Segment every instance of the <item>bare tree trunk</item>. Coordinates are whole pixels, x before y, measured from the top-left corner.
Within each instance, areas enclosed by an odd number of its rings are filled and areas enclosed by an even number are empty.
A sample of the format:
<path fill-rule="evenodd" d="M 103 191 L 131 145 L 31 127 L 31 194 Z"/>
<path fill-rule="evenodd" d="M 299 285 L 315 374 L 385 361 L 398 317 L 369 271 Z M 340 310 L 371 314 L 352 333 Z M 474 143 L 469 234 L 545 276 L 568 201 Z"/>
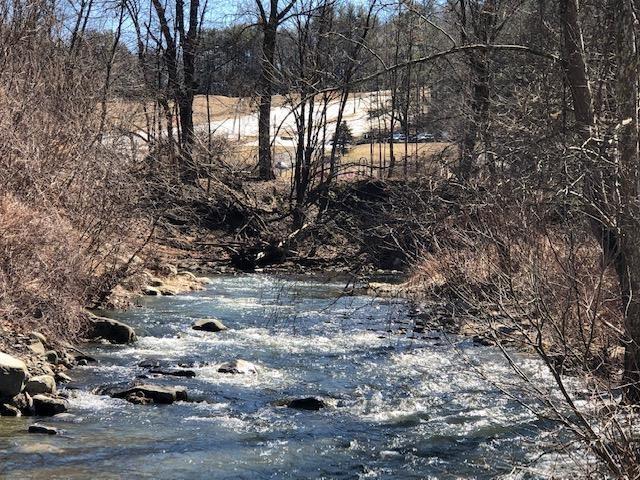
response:
<path fill-rule="evenodd" d="M 275 77 L 274 59 L 275 57 L 277 26 L 272 22 L 268 22 L 263 29 L 263 45 L 262 72 L 260 82 L 260 95 L 258 127 L 259 131 L 258 136 L 258 166 L 260 179 L 265 180 L 271 180 L 275 178 L 272 166 L 271 145 L 271 113 L 273 89 L 273 84 Z"/>
<path fill-rule="evenodd" d="M 177 90 L 181 135 L 181 140 L 183 163 L 182 174 L 183 180 L 189 183 L 193 183 L 197 180 L 198 174 L 193 158 L 193 148 L 195 141 L 195 137 L 193 117 L 193 105 L 195 93 L 195 59 L 197 47 L 199 26 L 198 22 L 199 0 L 191 0 L 189 8 L 189 26 L 185 34 L 182 0 L 176 2 L 180 22 L 178 26 L 178 32 L 181 36 L 182 51 L 182 68 L 183 86 Z"/>
<path fill-rule="evenodd" d="M 111 77 L 113 66 L 120 41 L 121 34 L 124 16 L 125 5 L 123 3 L 120 8 L 119 19 L 107 65 L 106 64 L 105 80 L 102 91 L 101 100 L 101 107 L 100 124 L 97 138 L 100 143 L 102 140 L 106 123 L 107 111 L 107 104 L 110 86 L 111 86 Z"/>
<path fill-rule="evenodd" d="M 619 203 L 616 214 L 611 212 L 607 200 L 607 178 L 610 176 L 599 163 L 601 159 L 590 162 L 586 168 L 585 185 L 585 195 L 590 204 L 586 206 L 592 229 L 603 250 L 606 261 L 613 263 L 619 279 L 625 328 L 625 353 L 623 383 L 627 402 L 640 404 L 640 290 L 640 230 L 637 222 L 640 217 L 639 190 L 638 104 L 639 84 L 637 41 L 634 25 L 636 21 L 632 0 L 615 1 L 615 24 L 618 66 L 616 88 L 619 120 L 618 143 L 618 181 Z M 594 115 L 592 95 L 588 77 L 577 0 L 562 0 L 561 11 L 565 25 L 564 41 L 565 73 L 571 90 L 576 122 L 576 129 L 583 144 L 596 143 L 595 136 L 596 124 Z"/>
<path fill-rule="evenodd" d="M 184 12 L 183 0 L 176 0 L 175 33 L 173 33 L 163 5 L 160 0 L 152 0 L 160 25 L 161 32 L 166 44 L 162 54 L 166 64 L 169 92 L 177 107 L 180 152 L 181 158 L 180 174 L 183 181 L 193 184 L 197 178 L 197 171 L 192 158 L 194 139 L 193 112 L 193 103 L 195 88 L 195 58 L 199 29 L 198 21 L 199 7 L 199 0 L 191 0 L 189 11 L 189 22 L 188 31 L 185 31 Z M 178 40 L 182 49 L 182 56 L 178 52 Z"/>
<path fill-rule="evenodd" d="M 619 221 L 620 245 L 616 263 L 621 285 L 626 336 L 625 341 L 624 376 L 625 394 L 627 401 L 636 404 L 640 403 L 640 227 L 638 223 L 640 217 L 639 180 L 638 109 L 639 81 L 637 41 L 635 26 L 637 21 L 632 0 L 620 0 L 615 3 L 617 57 L 618 65 L 616 87 L 619 123 L 618 138 L 618 146 L 620 177 L 620 209 Z"/>

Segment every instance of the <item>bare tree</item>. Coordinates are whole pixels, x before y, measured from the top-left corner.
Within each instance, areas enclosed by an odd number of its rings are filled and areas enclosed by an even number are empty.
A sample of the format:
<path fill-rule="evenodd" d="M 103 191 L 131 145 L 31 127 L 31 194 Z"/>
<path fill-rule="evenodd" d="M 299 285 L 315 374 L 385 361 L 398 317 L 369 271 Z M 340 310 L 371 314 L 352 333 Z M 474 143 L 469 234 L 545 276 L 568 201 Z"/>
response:
<path fill-rule="evenodd" d="M 259 85 L 259 100 L 258 167 L 260 180 L 270 180 L 275 178 L 272 165 L 271 146 L 271 114 L 272 98 L 277 77 L 277 70 L 275 64 L 275 57 L 277 42 L 277 32 L 281 24 L 286 21 L 288 15 L 295 4 L 296 0 L 289 0 L 283 8 L 279 8 L 278 0 L 270 0 L 266 7 L 261 0 L 255 0 L 258 11 L 258 22 L 262 32 L 262 51 L 261 64 L 262 68 Z"/>
<path fill-rule="evenodd" d="M 175 10 L 173 29 L 167 16 L 165 5 L 159 0 L 151 0 L 159 23 L 161 34 L 164 39 L 164 45 L 158 38 L 158 44 L 162 49 L 167 72 L 169 93 L 178 106 L 180 129 L 180 150 L 182 161 L 181 176 L 186 182 L 193 183 L 197 178 L 197 170 L 193 158 L 194 134 L 193 111 L 193 103 L 196 90 L 195 75 L 195 61 L 201 28 L 201 20 L 204 13 L 199 0 L 189 0 L 187 21 L 185 21 L 185 9 L 184 0 L 175 0 Z"/>

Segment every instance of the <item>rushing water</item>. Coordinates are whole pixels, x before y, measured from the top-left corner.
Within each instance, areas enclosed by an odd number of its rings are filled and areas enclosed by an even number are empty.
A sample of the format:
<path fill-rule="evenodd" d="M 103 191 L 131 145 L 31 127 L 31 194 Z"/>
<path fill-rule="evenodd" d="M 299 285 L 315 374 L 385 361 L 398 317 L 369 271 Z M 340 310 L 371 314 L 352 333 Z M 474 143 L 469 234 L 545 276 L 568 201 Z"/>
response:
<path fill-rule="evenodd" d="M 65 431 L 53 437 L 24 434 L 31 419 L 3 419 L 0 423 L 0 474 L 15 478 L 46 479 L 71 478 L 238 479 L 491 478 L 509 474 L 513 466 L 538 455 L 544 428 L 529 412 L 475 373 L 469 360 L 504 378 L 512 375 L 497 349 L 473 345 L 471 341 L 432 333 L 419 340 L 396 330 L 407 319 L 408 307 L 403 301 L 377 300 L 367 297 L 340 297 L 341 285 L 315 281 L 281 280 L 267 276 L 216 277 L 206 291 L 191 295 L 143 299 L 141 307 L 112 315 L 134 325 L 141 338 L 135 346 L 97 346 L 89 351 L 99 359 L 99 364 L 74 369 L 69 414 L 42 420 Z M 160 377 L 149 382 L 187 387 L 192 402 L 161 406 L 142 406 L 88 393 L 95 386 L 131 380 L 147 371 L 137 365 L 144 360 L 161 360 L 169 366 L 194 363 L 195 378 Z M 293 410 L 275 405 L 279 400 L 313 395 L 328 399 L 332 406 L 317 412 Z M 217 373 L 217 364 L 239 357 L 260 366 L 258 375 L 232 375 Z M 217 334 L 190 330 L 194 318 L 219 317 L 231 330 Z"/>

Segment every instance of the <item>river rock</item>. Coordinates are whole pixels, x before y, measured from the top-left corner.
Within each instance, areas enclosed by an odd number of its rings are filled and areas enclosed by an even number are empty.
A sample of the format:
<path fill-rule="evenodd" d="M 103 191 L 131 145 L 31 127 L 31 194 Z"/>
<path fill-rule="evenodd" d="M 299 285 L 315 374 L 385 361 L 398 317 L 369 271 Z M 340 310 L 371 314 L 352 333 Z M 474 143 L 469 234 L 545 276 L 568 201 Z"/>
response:
<path fill-rule="evenodd" d="M 241 359 L 237 359 L 232 361 L 221 364 L 218 369 L 218 373 L 239 374 L 254 374 L 258 373 L 258 368 L 252 363 Z"/>
<path fill-rule="evenodd" d="M 166 296 L 173 296 L 178 295 L 179 291 L 175 288 L 164 286 L 166 287 L 161 287 L 160 290 L 161 295 Z"/>
<path fill-rule="evenodd" d="M 29 350 L 37 355 L 45 355 L 46 351 L 44 344 L 39 340 L 35 338 L 33 338 L 28 346 Z"/>
<path fill-rule="evenodd" d="M 30 395 L 26 392 L 22 392 L 22 393 L 14 397 L 11 401 L 11 405 L 19 409 L 23 415 L 33 415 L 34 411 L 33 406 L 33 401 Z"/>
<path fill-rule="evenodd" d="M 173 364 L 170 360 L 158 359 L 147 359 L 140 361 L 137 365 L 138 367 L 151 369 L 152 368 L 170 368 Z"/>
<path fill-rule="evenodd" d="M 25 363 L 14 357 L 4 353 L 0 352 L 0 398 L 11 398 L 17 395 L 22 391 L 25 382 L 29 375 Z"/>
<path fill-rule="evenodd" d="M 61 399 L 51 397 L 40 394 L 33 396 L 33 406 L 35 415 L 40 416 L 52 416 L 67 411 L 67 405 L 65 401 Z"/>
<path fill-rule="evenodd" d="M 55 373 L 55 379 L 57 382 L 66 383 L 71 382 L 72 380 L 72 378 L 67 375 L 63 372 L 59 372 Z"/>
<path fill-rule="evenodd" d="M 27 393 L 31 395 L 44 394 L 50 394 L 55 393 L 56 389 L 56 385 L 55 381 L 53 377 L 49 375 L 40 375 L 32 377 L 27 381 L 24 389 Z"/>
<path fill-rule="evenodd" d="M 179 387 L 169 387 L 156 385 L 144 384 L 131 387 L 124 390 L 117 391 L 112 394 L 113 397 L 124 399 L 133 403 L 144 403 L 170 404 L 176 401 L 187 401 L 187 395 L 186 389 Z"/>
<path fill-rule="evenodd" d="M 91 339 L 102 338 L 112 343 L 123 344 L 135 342 L 137 339 L 135 332 L 131 327 L 119 321 L 113 319 L 91 315 L 89 319 L 91 323 L 89 334 Z"/>
<path fill-rule="evenodd" d="M 313 397 L 305 397 L 307 398 L 294 399 L 287 402 L 286 406 L 289 408 L 316 411 L 326 407 L 328 405 L 323 400 Z"/>
<path fill-rule="evenodd" d="M 143 290 L 144 295 L 151 296 L 159 296 L 162 294 L 161 293 L 158 288 L 150 286 L 146 286 Z"/>
<path fill-rule="evenodd" d="M 187 278 L 193 281 L 197 281 L 197 277 L 192 273 L 188 271 L 182 271 L 177 274 L 180 276 L 182 276 Z"/>
<path fill-rule="evenodd" d="M 73 360 L 79 364 L 81 363 L 79 362 L 86 362 L 85 364 L 91 363 L 95 363 L 98 361 L 93 357 L 89 356 L 85 354 L 79 354 L 81 353 L 73 355 Z"/>
<path fill-rule="evenodd" d="M 44 345 L 47 345 L 47 338 L 42 333 L 35 331 L 31 331 L 29 334 L 32 338 L 40 342 Z"/>
<path fill-rule="evenodd" d="M 0 404 L 0 416 L 17 417 L 21 417 L 22 413 L 19 408 L 11 404 L 5 403 L 7 404 Z"/>
<path fill-rule="evenodd" d="M 54 435 L 58 434 L 58 430 L 56 428 L 49 426 L 38 424 L 33 424 L 29 426 L 28 431 L 30 433 L 46 434 L 50 435 Z"/>
<path fill-rule="evenodd" d="M 193 370 L 179 369 L 167 369 L 153 368 L 149 370 L 149 374 L 156 374 L 160 375 L 181 377 L 192 378 L 196 376 L 196 374 Z"/>
<path fill-rule="evenodd" d="M 58 364 L 60 360 L 57 352 L 53 351 L 54 350 L 50 350 L 45 353 L 45 358 L 49 364 L 57 365 Z"/>
<path fill-rule="evenodd" d="M 228 329 L 220 320 L 213 318 L 211 319 L 202 319 L 195 321 L 192 325 L 192 329 L 197 330 L 211 332 L 216 332 L 223 331 Z"/>

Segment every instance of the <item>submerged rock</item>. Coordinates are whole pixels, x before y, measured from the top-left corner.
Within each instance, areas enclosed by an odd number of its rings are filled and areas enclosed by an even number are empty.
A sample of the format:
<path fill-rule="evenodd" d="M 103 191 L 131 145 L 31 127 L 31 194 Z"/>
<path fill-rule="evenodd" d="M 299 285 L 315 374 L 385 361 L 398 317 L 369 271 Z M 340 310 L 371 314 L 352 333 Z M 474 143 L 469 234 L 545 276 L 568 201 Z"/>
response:
<path fill-rule="evenodd" d="M 149 370 L 149 374 L 156 374 L 160 375 L 181 377 L 192 378 L 196 376 L 196 374 L 193 370 L 179 369 L 169 369 L 153 368 Z"/>
<path fill-rule="evenodd" d="M 11 398 L 19 394 L 24 387 L 25 382 L 29 375 L 25 363 L 14 357 L 4 353 L 0 352 L 0 398 Z"/>
<path fill-rule="evenodd" d="M 30 433 L 46 434 L 50 435 L 54 435 L 58 434 L 58 430 L 56 428 L 49 426 L 38 424 L 34 424 L 29 426 L 28 431 Z"/>
<path fill-rule="evenodd" d="M 122 398 L 132 403 L 143 404 L 151 403 L 162 404 L 170 404 L 176 401 L 187 401 L 187 395 L 186 389 L 179 387 L 170 387 L 147 384 L 133 386 L 126 389 L 113 392 L 111 396 L 115 398 Z"/>
<path fill-rule="evenodd" d="M 35 415 L 40 416 L 52 416 L 67 411 L 67 403 L 62 399 L 54 398 L 40 394 L 33 396 L 33 407 Z"/>
<path fill-rule="evenodd" d="M 294 399 L 287 402 L 286 405 L 289 408 L 316 411 L 326 407 L 327 406 L 326 402 L 320 399 L 313 397 L 305 397 L 307 398 Z"/>
<path fill-rule="evenodd" d="M 239 374 L 254 374 L 258 373 L 258 368 L 252 363 L 241 359 L 237 359 L 232 361 L 221 364 L 218 369 L 218 373 Z"/>
<path fill-rule="evenodd" d="M 213 318 L 211 319 L 202 319 L 195 321 L 192 325 L 192 329 L 197 330 L 211 332 L 216 332 L 223 331 L 228 329 L 220 320 Z"/>
<path fill-rule="evenodd" d="M 116 344 L 123 344 L 135 342 L 137 339 L 135 332 L 131 327 L 119 321 L 113 319 L 92 315 L 88 318 L 91 323 L 89 334 L 89 338 L 94 339 L 100 338 Z"/>
<path fill-rule="evenodd" d="M 25 386 L 25 390 L 28 394 L 33 395 L 49 393 L 55 393 L 56 389 L 56 385 L 55 381 L 53 377 L 49 375 L 38 375 L 40 376 L 31 377 L 27 382 Z"/>
<path fill-rule="evenodd" d="M 92 363 L 96 363 L 98 361 L 93 357 L 89 356 L 85 354 L 79 354 L 81 353 L 73 355 L 73 360 L 79 364 L 80 364 L 80 362 Z"/>

